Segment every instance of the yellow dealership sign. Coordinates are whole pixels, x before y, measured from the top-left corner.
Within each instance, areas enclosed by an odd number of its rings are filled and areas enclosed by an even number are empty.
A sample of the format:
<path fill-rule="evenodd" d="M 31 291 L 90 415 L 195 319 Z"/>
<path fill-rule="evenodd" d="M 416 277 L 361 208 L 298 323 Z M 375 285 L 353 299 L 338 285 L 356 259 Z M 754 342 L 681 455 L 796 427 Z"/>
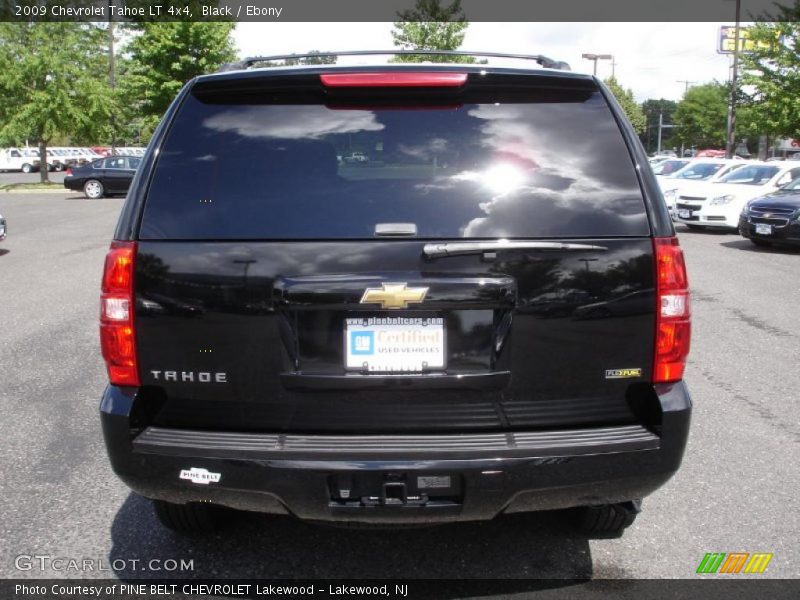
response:
<path fill-rule="evenodd" d="M 735 26 L 720 26 L 718 53 L 723 54 L 733 54 L 735 47 Z M 739 27 L 739 48 L 740 52 L 752 52 L 756 47 L 765 48 L 769 47 L 766 42 L 756 42 L 750 39 L 749 27 Z"/>

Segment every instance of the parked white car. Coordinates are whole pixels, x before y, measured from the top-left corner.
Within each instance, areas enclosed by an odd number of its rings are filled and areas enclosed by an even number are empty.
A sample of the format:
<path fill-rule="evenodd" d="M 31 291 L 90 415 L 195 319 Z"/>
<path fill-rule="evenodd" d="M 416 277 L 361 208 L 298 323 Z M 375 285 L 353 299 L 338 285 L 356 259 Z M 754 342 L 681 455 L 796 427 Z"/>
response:
<path fill-rule="evenodd" d="M 105 156 L 89 147 L 82 147 L 76 149 L 79 160 L 79 165 L 85 165 L 94 161 Z"/>
<path fill-rule="evenodd" d="M 114 151 L 114 155 L 121 156 L 143 157 L 146 149 L 142 147 L 117 147 Z"/>
<path fill-rule="evenodd" d="M 670 158 L 656 165 L 652 166 L 653 172 L 657 177 L 665 177 L 673 174 L 687 165 L 692 160 L 687 158 Z"/>
<path fill-rule="evenodd" d="M 21 171 L 24 173 L 29 173 L 38 169 L 39 159 L 39 151 L 31 148 L 18 148 L 12 147 L 0 150 L 0 172 L 9 171 Z"/>
<path fill-rule="evenodd" d="M 692 161 L 684 167 L 671 175 L 664 177 L 657 177 L 660 186 L 671 216 L 673 216 L 677 200 L 683 195 L 689 196 L 691 198 L 699 183 L 706 182 L 716 182 L 734 170 L 749 163 L 738 159 L 710 158 L 701 158 Z"/>
<path fill-rule="evenodd" d="M 675 220 L 692 228 L 704 228 L 709 227 L 737 229 L 740 215 L 748 201 L 771 192 L 795 179 L 800 177 L 800 164 L 788 162 L 749 162 L 716 181 L 699 183 L 690 193 L 682 192 L 676 203 Z"/>
<path fill-rule="evenodd" d="M 81 147 L 54 147 L 52 150 L 54 154 L 60 156 L 63 163 L 68 167 L 82 166 L 101 157 L 101 155 L 93 151 L 89 148 Z"/>

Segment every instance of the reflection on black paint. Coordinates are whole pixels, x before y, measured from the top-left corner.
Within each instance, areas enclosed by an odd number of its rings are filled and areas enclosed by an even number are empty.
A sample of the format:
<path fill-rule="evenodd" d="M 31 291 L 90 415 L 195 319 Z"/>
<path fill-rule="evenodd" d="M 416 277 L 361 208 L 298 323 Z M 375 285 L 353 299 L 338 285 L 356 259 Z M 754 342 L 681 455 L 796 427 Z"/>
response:
<path fill-rule="evenodd" d="M 167 400 L 157 423 L 163 426 L 286 431 L 459 431 L 627 422 L 630 418 L 624 380 L 596 385 L 605 370 L 623 365 L 642 366 L 646 377 L 652 354 L 654 298 L 641 315 L 632 303 L 646 308 L 653 284 L 652 241 L 644 239 L 602 241 L 609 249 L 600 253 L 502 251 L 492 263 L 472 255 L 425 262 L 420 240 L 241 242 L 204 242 L 140 241 L 137 263 L 137 316 L 143 317 L 139 299 L 155 298 L 183 309 L 150 314 L 136 321 L 142 373 L 162 369 L 226 371 L 231 383 L 224 389 L 147 381 L 164 388 Z M 513 373 L 509 387 L 501 391 L 436 390 L 407 396 L 395 391 L 301 393 L 283 388 L 279 373 L 294 371 L 342 375 L 342 319 L 346 313 L 372 313 L 357 303 L 365 287 L 384 280 L 430 284 L 430 301 L 418 309 L 446 316 L 450 370 L 473 373 L 507 369 Z M 611 314 L 579 312 L 590 305 L 606 306 Z M 195 316 L 188 307 L 199 307 L 203 312 Z M 197 351 L 213 345 L 212 354 Z M 244 286 L 244 264 L 249 266 Z"/>
<path fill-rule="evenodd" d="M 147 202 L 140 235 L 142 239 L 313 239 L 372 238 L 376 222 L 415 222 L 419 238 L 636 236 L 648 234 L 648 225 L 635 171 L 615 121 L 599 93 L 535 103 L 474 103 L 450 110 L 333 109 L 318 105 L 210 104 L 191 96 L 187 99 L 161 151 Z M 353 153 L 363 154 L 364 161 L 352 161 Z"/>

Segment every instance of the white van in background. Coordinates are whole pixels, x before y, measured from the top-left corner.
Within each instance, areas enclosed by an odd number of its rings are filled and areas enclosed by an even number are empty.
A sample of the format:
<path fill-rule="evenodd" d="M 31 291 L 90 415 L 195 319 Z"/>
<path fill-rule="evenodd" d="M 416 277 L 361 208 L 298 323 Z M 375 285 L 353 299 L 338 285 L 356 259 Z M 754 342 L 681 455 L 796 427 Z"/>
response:
<path fill-rule="evenodd" d="M 13 147 L 0 150 L 0 172 L 11 171 L 20 171 L 24 173 L 30 173 L 38 169 L 39 161 L 39 155 L 38 150 L 30 148 L 18 148 Z"/>
<path fill-rule="evenodd" d="M 101 157 L 101 155 L 86 147 L 53 147 L 53 152 L 59 156 L 61 161 L 68 167 L 78 167 L 89 163 Z"/>

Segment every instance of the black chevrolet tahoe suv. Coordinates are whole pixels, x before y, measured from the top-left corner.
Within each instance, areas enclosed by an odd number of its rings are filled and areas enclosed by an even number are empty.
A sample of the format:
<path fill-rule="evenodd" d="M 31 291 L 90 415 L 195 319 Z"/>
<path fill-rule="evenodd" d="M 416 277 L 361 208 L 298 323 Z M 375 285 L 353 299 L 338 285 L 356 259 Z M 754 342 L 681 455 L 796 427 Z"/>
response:
<path fill-rule="evenodd" d="M 101 343 L 110 381 L 100 404 L 102 427 L 113 470 L 135 492 L 153 500 L 161 523 L 178 530 L 210 528 L 223 508 L 293 515 L 311 521 L 383 525 L 482 520 L 509 513 L 571 508 L 584 529 L 614 535 L 632 523 L 643 498 L 667 482 L 680 466 L 688 434 L 692 401 L 682 378 L 690 340 L 689 294 L 683 256 L 662 196 L 636 135 L 608 89 L 593 76 L 572 73 L 542 56 L 525 69 L 465 63 L 271 67 L 258 58 L 188 82 L 163 117 L 130 188 L 105 264 L 101 305 Z"/>

